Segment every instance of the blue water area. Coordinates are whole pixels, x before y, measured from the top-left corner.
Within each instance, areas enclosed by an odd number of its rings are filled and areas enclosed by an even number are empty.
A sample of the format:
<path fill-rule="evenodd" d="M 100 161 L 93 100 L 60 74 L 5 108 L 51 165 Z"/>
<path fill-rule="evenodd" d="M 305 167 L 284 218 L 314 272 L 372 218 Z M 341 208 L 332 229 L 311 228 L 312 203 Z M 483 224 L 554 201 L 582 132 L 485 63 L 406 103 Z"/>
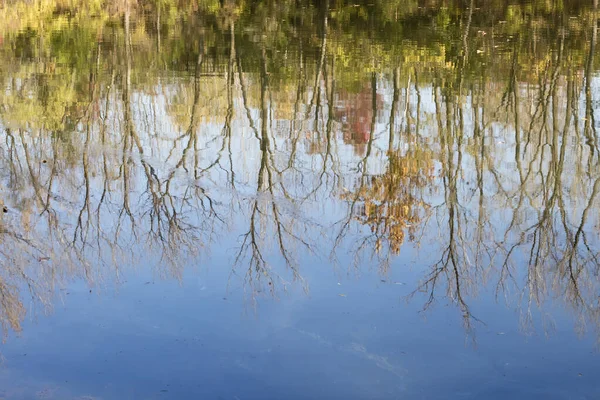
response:
<path fill-rule="evenodd" d="M 598 24 L 598 2 L 389 0 L 159 1 L 11 0 L 0 5 L 0 331 L 0 400 L 278 399 L 600 399 L 600 170 Z"/>

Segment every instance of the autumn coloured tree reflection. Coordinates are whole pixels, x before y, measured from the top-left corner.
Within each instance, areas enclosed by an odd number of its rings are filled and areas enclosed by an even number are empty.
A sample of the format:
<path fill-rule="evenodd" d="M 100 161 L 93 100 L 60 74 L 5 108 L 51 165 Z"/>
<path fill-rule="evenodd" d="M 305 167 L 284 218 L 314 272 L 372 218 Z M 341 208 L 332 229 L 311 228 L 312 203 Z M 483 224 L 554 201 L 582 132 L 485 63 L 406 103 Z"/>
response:
<path fill-rule="evenodd" d="M 398 255 L 408 233 L 410 242 L 415 240 L 415 232 L 424 216 L 428 212 L 429 206 L 425 201 L 423 191 L 431 185 L 434 177 L 433 155 L 430 151 L 415 149 L 402 154 L 398 150 L 388 154 L 388 165 L 384 174 L 366 177 L 358 186 L 355 192 L 349 192 L 342 195 L 343 199 L 357 198 L 358 204 L 354 218 L 359 223 L 366 226 L 371 234 L 360 240 L 357 250 L 373 251 L 379 255 L 383 252 L 389 252 L 393 255 Z"/>
<path fill-rule="evenodd" d="M 358 93 L 352 93 L 345 91 L 340 91 L 335 98 L 335 119 L 341 123 L 344 142 L 353 146 L 357 155 L 362 156 L 366 150 L 366 145 L 370 138 L 371 132 L 371 125 L 374 115 L 383 105 L 383 101 L 380 94 L 373 95 L 371 85 L 365 84 Z M 375 110 L 372 100 L 374 95 L 376 99 Z"/>

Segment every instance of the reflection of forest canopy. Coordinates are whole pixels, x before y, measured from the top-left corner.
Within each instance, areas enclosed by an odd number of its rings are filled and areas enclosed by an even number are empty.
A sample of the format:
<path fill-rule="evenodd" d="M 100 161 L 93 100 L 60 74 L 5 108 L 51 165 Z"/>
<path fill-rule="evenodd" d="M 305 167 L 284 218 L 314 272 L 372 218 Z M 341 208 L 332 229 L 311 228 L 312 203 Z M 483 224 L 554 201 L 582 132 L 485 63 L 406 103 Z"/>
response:
<path fill-rule="evenodd" d="M 338 57 L 338 81 L 344 77 L 349 83 L 362 81 L 361 72 L 395 66 L 399 61 L 414 65 L 424 74 L 445 65 L 456 68 L 462 55 L 469 55 L 462 68 L 477 76 L 483 68 L 496 80 L 507 80 L 513 49 L 518 53 L 519 67 L 528 73 L 520 79 L 534 80 L 560 33 L 568 29 L 567 46 L 571 56 L 582 62 L 593 16 L 592 9 L 572 0 L 566 3 L 538 2 L 522 4 L 505 1 L 479 3 L 449 2 L 413 2 L 383 0 L 345 3 L 331 0 L 328 12 L 328 31 L 330 51 Z M 245 71 L 258 71 L 263 41 L 269 52 L 270 73 L 278 79 L 294 79 L 300 53 L 306 58 L 318 57 L 324 11 L 321 2 L 303 1 L 160 1 L 131 3 L 132 22 L 132 40 L 135 44 L 133 77 L 137 80 L 146 80 L 149 72 L 165 70 L 192 70 L 199 52 L 207 48 L 208 68 L 223 66 L 227 59 L 229 22 L 235 21 L 236 43 L 246 62 Z M 2 43 L 0 47 L 4 60 L 3 71 L 15 69 L 14 60 L 44 61 L 44 71 L 64 74 L 73 69 L 89 69 L 96 61 L 96 52 L 106 53 L 123 33 L 122 16 L 126 2 L 36 0 L 37 7 L 18 1 L 0 8 Z M 469 36 L 468 47 L 462 45 L 467 32 Z M 203 32 L 201 42 L 197 32 Z M 106 62 L 102 55 L 99 62 Z"/>

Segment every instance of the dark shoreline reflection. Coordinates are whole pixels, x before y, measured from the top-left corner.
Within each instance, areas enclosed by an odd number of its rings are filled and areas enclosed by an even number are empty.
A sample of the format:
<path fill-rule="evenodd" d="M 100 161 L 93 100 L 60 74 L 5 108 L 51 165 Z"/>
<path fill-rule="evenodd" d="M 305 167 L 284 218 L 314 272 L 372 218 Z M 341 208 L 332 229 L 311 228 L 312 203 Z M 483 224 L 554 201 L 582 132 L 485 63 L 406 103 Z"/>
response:
<path fill-rule="evenodd" d="M 56 292 L 75 280 L 83 280 L 92 288 L 121 281 L 125 269 L 152 254 L 154 272 L 163 278 L 182 281 L 188 266 L 210 263 L 210 253 L 227 238 L 238 237 L 236 248 L 230 250 L 229 281 L 241 283 L 245 300 L 254 305 L 265 295 L 278 297 L 294 286 L 309 294 L 312 281 L 305 278 L 303 260 L 313 256 L 326 266 L 352 272 L 374 268 L 387 285 L 390 273 L 416 262 L 420 281 L 403 297 L 425 311 L 437 303 L 449 303 L 459 311 L 466 332 L 474 337 L 489 318 L 472 311 L 482 296 L 517 308 L 524 332 L 535 330 L 534 313 L 552 313 L 552 307 L 566 308 L 574 317 L 576 330 L 600 336 L 600 244 L 598 240 L 600 175 L 596 113 L 598 101 L 597 16 L 595 9 L 575 2 L 556 10 L 538 2 L 479 8 L 475 6 L 400 5 L 376 1 L 373 6 L 300 1 L 286 6 L 225 1 L 219 5 L 152 3 L 143 6 L 128 4 L 100 11 L 47 6 L 17 23 L 9 5 L 1 10 L 12 24 L 2 27 L 0 172 L 0 322 L 5 335 L 20 329 L 31 303 L 50 308 Z"/>

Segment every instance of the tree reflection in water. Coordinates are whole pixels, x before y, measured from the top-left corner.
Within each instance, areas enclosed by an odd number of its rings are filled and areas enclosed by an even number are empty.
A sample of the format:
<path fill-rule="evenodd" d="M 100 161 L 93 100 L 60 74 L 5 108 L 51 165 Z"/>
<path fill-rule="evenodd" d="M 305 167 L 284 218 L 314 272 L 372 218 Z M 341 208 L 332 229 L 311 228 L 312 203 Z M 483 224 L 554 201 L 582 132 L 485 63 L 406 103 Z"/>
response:
<path fill-rule="evenodd" d="M 143 9 L 127 2 L 110 14 L 76 13 L 79 24 L 41 27 L 24 17 L 18 30 L 3 28 L 2 119 L 0 247 L 0 319 L 4 332 L 21 329 L 27 295 L 49 307 L 54 292 L 70 279 L 82 278 L 92 286 L 119 279 L 125 265 L 135 264 L 146 251 L 157 256 L 156 268 L 162 276 L 181 279 L 184 266 L 230 235 L 240 235 L 230 278 L 243 280 L 249 300 L 266 291 L 274 295 L 294 284 L 310 288 L 302 273 L 306 252 L 335 263 L 351 253 L 356 268 L 375 261 L 383 277 L 399 266 L 403 247 L 427 246 L 436 257 L 423 271 L 422 281 L 409 297 L 429 308 L 441 299 L 449 299 L 460 309 L 467 332 L 485 319 L 472 313 L 470 304 L 479 292 L 493 288 L 497 297 L 519 305 L 525 330 L 532 328 L 532 312 L 551 298 L 563 301 L 578 317 L 578 328 L 600 330 L 597 196 L 600 186 L 595 108 L 597 17 L 593 8 L 558 11 L 536 8 L 526 22 L 511 19 L 515 13 L 493 9 L 489 14 L 474 8 L 395 10 L 395 20 L 385 19 L 381 1 L 368 10 L 325 3 L 319 7 L 242 5 L 226 1 L 214 9 L 160 3 Z M 372 26 L 376 19 L 388 27 L 419 22 L 421 38 L 410 38 L 401 46 Z M 435 20 L 445 27 L 443 36 L 424 22 Z M 553 31 L 545 35 L 528 25 Z M 575 22 L 567 13 L 584 15 Z"/>

